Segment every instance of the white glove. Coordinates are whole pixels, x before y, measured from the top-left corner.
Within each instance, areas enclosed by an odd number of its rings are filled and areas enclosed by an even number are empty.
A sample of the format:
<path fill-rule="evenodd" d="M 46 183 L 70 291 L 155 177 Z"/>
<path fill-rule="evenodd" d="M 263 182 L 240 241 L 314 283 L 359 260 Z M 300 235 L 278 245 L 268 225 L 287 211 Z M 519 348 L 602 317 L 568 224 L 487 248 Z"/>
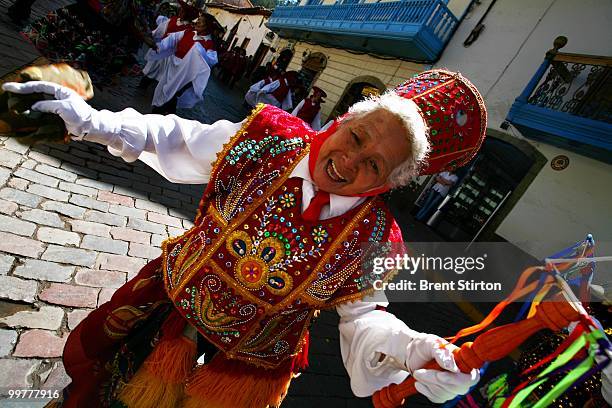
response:
<path fill-rule="evenodd" d="M 32 109 L 37 111 L 58 114 L 65 123 L 67 131 L 78 138 L 82 138 L 89 134 L 93 136 L 102 136 L 100 142 L 108 143 L 108 139 L 121 131 L 121 125 L 115 122 L 112 112 L 95 110 L 73 90 L 55 83 L 43 81 L 32 81 L 23 83 L 8 82 L 3 85 L 3 90 L 18 94 L 42 93 L 53 95 L 56 100 L 39 101 L 32 105 Z M 86 140 L 99 141 L 90 137 Z"/>
<path fill-rule="evenodd" d="M 406 366 L 416 380 L 415 387 L 418 392 L 426 396 L 431 402 L 440 403 L 450 400 L 459 395 L 466 394 L 470 388 L 480 380 L 479 370 L 475 369 L 468 374 L 462 373 L 457 366 L 452 353 L 457 347 L 448 343 L 443 339 L 434 335 L 427 335 L 413 340 L 408 347 L 409 351 Z M 431 360 L 435 360 L 445 371 L 429 369 L 420 369 Z"/>

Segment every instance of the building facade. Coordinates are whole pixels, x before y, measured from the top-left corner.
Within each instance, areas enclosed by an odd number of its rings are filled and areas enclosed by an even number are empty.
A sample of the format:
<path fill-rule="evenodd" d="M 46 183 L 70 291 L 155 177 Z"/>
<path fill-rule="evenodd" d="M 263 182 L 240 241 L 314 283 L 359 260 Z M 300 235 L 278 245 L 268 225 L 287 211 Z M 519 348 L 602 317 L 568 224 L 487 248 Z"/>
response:
<path fill-rule="evenodd" d="M 299 6 L 276 8 L 268 24 L 281 38 L 276 49 L 290 48 L 295 53 L 288 69 L 302 71 L 310 86 L 315 84 L 328 93 L 322 117 L 332 118 L 344 113 L 351 104 L 370 93 L 381 92 L 402 82 L 415 73 L 430 68 L 447 68 L 461 72 L 481 90 L 489 111 L 489 128 L 487 142 L 477 160 L 459 174 L 460 181 L 428 223 L 442 238 L 459 241 L 484 240 L 507 240 L 535 257 L 542 258 L 591 233 L 602 243 L 612 241 L 612 127 L 610 117 L 612 31 L 605 28 L 612 17 L 612 3 L 605 0 L 587 0 L 579 4 L 571 0 L 484 0 L 477 2 L 461 1 L 343 2 L 303 0 Z M 418 209 L 419 196 L 408 196 L 403 211 Z M 567 44 L 548 54 L 558 36 L 567 37 Z"/>
<path fill-rule="evenodd" d="M 571 0 L 552 0 L 533 2 L 525 0 L 488 0 L 473 8 L 456 32 L 435 67 L 449 67 L 467 75 L 483 93 L 489 112 L 489 139 L 500 144 L 506 153 L 498 153 L 517 170 L 513 176 L 519 177 L 493 223 L 497 235 L 539 258 L 547 256 L 591 232 L 600 243 L 601 255 L 612 241 L 612 125 L 611 110 L 612 79 L 610 69 L 612 61 L 612 31 L 606 28 L 612 16 L 612 3 L 605 0 L 586 0 L 579 3 Z M 571 62 L 547 61 L 545 55 L 559 35 L 567 38 L 567 44 L 557 51 L 558 59 Z M 482 17 L 481 25 L 485 27 L 467 48 L 463 44 Z M 579 112 L 570 105 L 591 103 L 590 112 Z M 561 81 L 558 74 L 567 72 Z M 529 104 L 521 103 L 521 95 Z M 576 126 L 573 133 L 567 131 Z"/>
<path fill-rule="evenodd" d="M 271 49 L 274 41 L 278 40 L 276 36 L 266 25 L 272 11 L 259 7 L 255 7 L 247 0 L 243 0 L 237 4 L 230 4 L 226 2 L 212 2 L 206 4 L 207 11 L 215 17 L 226 30 L 224 40 L 228 42 L 229 50 L 236 46 L 246 50 L 247 56 L 252 56 L 255 60 L 255 66 L 262 62 L 267 56 Z"/>

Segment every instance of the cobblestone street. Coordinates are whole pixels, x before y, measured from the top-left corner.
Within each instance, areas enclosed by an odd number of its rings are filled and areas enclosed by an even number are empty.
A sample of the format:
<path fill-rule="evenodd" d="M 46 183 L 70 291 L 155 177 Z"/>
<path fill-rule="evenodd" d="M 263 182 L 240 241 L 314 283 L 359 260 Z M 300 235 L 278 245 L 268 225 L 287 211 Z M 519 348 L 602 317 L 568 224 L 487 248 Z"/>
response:
<path fill-rule="evenodd" d="M 105 302 L 148 261 L 159 256 L 161 242 L 169 237 L 181 235 L 191 225 L 204 186 L 172 184 L 139 161 L 129 164 L 110 155 L 103 146 L 82 142 L 73 142 L 67 145 L 37 145 L 31 149 L 3 136 L 0 140 L 0 374 L 0 391 L 17 388 L 61 389 L 70 382 L 61 361 L 63 347 L 70 331 L 94 309 Z M 371 406 L 369 400 L 352 397 L 347 374 L 342 366 L 338 341 L 338 316 L 332 312 L 322 312 L 312 334 L 310 366 L 308 372 L 294 381 L 286 405 L 290 407 L 348 407 Z M 249 112 L 242 106 L 242 83 L 232 91 L 212 77 L 203 103 L 190 112 L 178 112 L 183 116 L 209 123 L 219 119 L 242 120 Z M 0 77 L 37 58 L 36 50 L 18 35 L 18 29 L 6 16 L 7 0 L 0 2 Z M 144 92 L 137 87 L 140 77 L 123 78 L 120 86 L 97 90 L 92 106 L 113 110 L 133 107 L 144 113 L 148 112 L 152 89 Z M 442 319 L 431 319 L 440 314 L 443 306 L 425 305 L 406 310 L 393 310 L 421 330 L 443 330 L 442 335 L 451 334 L 453 327 L 464 327 L 469 321 L 457 308 L 445 307 Z M 68 3 L 64 1 L 36 2 L 33 18 Z M 21 403 L 0 401 L 0 406 L 40 407 L 46 404 L 40 400 Z M 413 227 L 405 222 L 403 228 Z"/>

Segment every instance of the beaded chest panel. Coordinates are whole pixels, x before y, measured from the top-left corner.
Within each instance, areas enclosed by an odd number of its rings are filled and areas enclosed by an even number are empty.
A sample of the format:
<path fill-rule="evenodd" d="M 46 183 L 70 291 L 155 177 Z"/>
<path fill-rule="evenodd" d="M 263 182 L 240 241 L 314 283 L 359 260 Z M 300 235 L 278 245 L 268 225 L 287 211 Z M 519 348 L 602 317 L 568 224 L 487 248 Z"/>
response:
<path fill-rule="evenodd" d="M 288 178 L 294 167 L 308 152 L 308 141 L 313 132 L 298 119 L 278 109 L 268 106 L 255 112 L 245 126 L 222 151 L 214 167 L 208 189 L 203 198 L 195 227 L 180 237 L 164 242 L 164 279 L 167 292 L 182 315 L 205 337 L 229 356 L 267 367 L 275 367 L 287 358 L 299 352 L 304 335 L 315 310 L 360 297 L 371 287 L 372 276 L 363 275 L 360 268 L 361 243 L 386 241 L 393 219 L 379 200 L 370 200 L 340 216 L 327 220 L 308 222 L 301 218 L 301 178 Z"/>

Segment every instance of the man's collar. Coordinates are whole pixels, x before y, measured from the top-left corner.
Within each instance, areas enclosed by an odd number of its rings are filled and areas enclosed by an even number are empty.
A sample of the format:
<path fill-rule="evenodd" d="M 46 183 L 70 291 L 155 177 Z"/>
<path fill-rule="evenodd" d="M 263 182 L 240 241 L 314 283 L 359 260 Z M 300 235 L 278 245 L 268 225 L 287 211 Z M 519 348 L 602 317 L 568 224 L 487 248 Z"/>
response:
<path fill-rule="evenodd" d="M 361 197 L 343 196 L 340 195 L 330 194 L 330 212 L 331 216 L 336 216 L 342 214 L 352 208 L 365 198 Z M 295 167 L 290 177 L 298 177 L 311 183 L 316 190 L 316 186 L 312 179 L 308 164 L 309 158 L 309 154 L 306 154 L 302 159 Z"/>

